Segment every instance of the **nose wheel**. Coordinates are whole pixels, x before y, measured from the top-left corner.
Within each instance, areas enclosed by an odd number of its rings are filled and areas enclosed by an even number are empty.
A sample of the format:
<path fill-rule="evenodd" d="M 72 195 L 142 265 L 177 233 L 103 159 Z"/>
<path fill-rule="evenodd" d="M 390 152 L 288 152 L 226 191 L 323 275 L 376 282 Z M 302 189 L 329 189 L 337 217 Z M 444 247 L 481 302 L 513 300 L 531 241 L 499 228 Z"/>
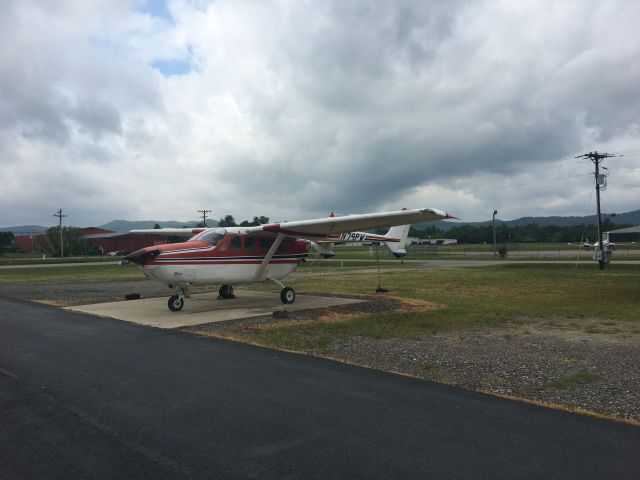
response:
<path fill-rule="evenodd" d="M 180 311 L 184 306 L 184 299 L 185 298 L 180 295 L 176 294 L 172 296 L 171 296 L 168 301 L 168 306 L 171 311 Z"/>
<path fill-rule="evenodd" d="M 175 293 L 169 298 L 168 303 L 168 308 L 172 311 L 180 311 L 184 307 L 185 299 L 190 297 L 191 288 L 189 284 L 180 284 L 178 285 L 169 285 Z"/>

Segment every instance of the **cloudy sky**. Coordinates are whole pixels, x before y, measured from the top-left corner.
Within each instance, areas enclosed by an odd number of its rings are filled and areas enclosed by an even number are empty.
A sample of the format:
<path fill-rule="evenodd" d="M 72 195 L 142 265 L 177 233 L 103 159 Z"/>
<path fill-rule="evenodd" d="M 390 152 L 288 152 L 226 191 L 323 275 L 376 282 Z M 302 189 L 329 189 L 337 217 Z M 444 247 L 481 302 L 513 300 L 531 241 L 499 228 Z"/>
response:
<path fill-rule="evenodd" d="M 512 1 L 202 0 L 24 0 L 4 3 L 0 27 L 0 226 L 56 223 L 52 214 L 62 207 L 68 224 L 79 226 L 99 225 L 114 219 L 196 220 L 198 209 L 212 209 L 212 219 L 231 214 L 239 220 L 264 215 L 276 220 L 322 217 L 333 211 L 341 214 L 436 206 L 470 222 L 488 219 L 495 208 L 503 220 L 529 215 L 585 215 L 595 211 L 592 163 L 572 157 L 594 150 L 625 155 L 606 160 L 609 176 L 602 203 L 605 213 L 640 209 L 640 2 L 634 0 Z"/>

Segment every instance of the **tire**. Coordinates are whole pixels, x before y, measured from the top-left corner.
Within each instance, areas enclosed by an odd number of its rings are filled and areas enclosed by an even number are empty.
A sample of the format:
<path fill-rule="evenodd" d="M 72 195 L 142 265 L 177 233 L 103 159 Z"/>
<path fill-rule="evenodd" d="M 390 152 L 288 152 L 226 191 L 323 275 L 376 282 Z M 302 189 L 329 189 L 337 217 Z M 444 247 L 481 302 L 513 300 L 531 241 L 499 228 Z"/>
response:
<path fill-rule="evenodd" d="M 295 292 L 292 288 L 288 287 L 284 287 L 281 291 L 280 297 L 283 304 L 290 304 L 294 303 L 296 296 Z"/>
<path fill-rule="evenodd" d="M 184 304 L 184 299 L 179 296 L 178 294 L 171 296 L 168 301 L 168 306 L 171 311 L 179 311 L 183 308 Z"/>
<path fill-rule="evenodd" d="M 235 298 L 235 297 L 233 293 L 233 287 L 230 285 L 222 285 L 219 290 L 219 296 L 225 299 Z"/>

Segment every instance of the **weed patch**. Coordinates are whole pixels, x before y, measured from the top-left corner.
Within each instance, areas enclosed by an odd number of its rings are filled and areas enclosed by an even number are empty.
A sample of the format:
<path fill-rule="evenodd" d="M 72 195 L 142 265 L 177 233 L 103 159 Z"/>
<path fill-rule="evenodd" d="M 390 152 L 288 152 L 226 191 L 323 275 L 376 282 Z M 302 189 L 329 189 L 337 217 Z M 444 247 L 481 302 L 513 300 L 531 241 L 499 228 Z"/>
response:
<path fill-rule="evenodd" d="M 558 390 L 564 390 L 574 388 L 581 384 L 586 384 L 595 382 L 601 379 L 601 377 L 593 372 L 586 371 L 582 371 L 575 374 L 564 377 L 552 382 L 545 383 L 536 387 L 536 390 L 547 390 L 551 389 Z"/>

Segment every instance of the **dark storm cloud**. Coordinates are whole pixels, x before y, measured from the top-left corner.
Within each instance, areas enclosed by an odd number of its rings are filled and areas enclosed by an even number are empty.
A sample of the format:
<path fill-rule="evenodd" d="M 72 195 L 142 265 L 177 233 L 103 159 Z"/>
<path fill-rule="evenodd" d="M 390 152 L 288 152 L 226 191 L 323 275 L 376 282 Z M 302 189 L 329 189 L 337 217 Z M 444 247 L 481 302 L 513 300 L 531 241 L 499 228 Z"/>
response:
<path fill-rule="evenodd" d="M 103 134 L 110 133 L 118 135 L 122 135 L 122 127 L 120 118 L 120 114 L 113 105 L 105 102 L 92 99 L 84 99 L 79 101 L 71 111 L 70 115 L 79 125 L 81 130 L 91 134 L 95 139 L 99 139 Z"/>
<path fill-rule="evenodd" d="M 554 177 L 590 174 L 590 164 L 558 165 L 558 161 L 594 149 L 640 151 L 639 126 L 640 42 L 636 32 L 640 16 L 640 4 L 630 1 L 504 2 L 346 1 L 312 2 L 193 1 L 141 2 L 97 0 L 91 3 L 61 1 L 47 4 L 10 2 L 0 19 L 0 162 L 12 172 L 12 182 L 1 192 L 3 204 L 26 204 L 23 192 L 37 187 L 41 193 L 33 211 L 54 204 L 82 202 L 80 191 L 101 192 L 101 206 L 133 216 L 186 218 L 185 211 L 213 207 L 219 216 L 230 213 L 241 219 L 259 215 L 293 219 L 335 211 L 345 213 L 416 204 L 451 209 L 468 220 L 497 208 L 509 215 L 532 215 L 532 204 L 545 213 L 582 214 L 591 178 L 554 183 Z M 47 166 L 56 161 L 74 175 L 56 177 L 65 188 L 47 189 Z M 610 200 L 612 205 L 633 207 L 633 189 Z M 154 68 L 171 59 L 189 59 L 189 69 Z M 629 154 L 624 160 L 631 169 L 640 159 Z M 635 170 L 629 170 L 627 184 L 635 182 Z M 170 11 L 171 21 L 157 14 Z"/>
<path fill-rule="evenodd" d="M 612 7 L 607 15 L 623 23 L 618 40 L 601 43 L 596 19 L 589 21 L 588 6 L 576 17 L 586 22 L 576 25 L 570 23 L 578 4 L 552 12 L 528 7 L 509 9 L 493 2 L 448 4 L 439 8 L 424 2 L 380 4 L 367 2 L 338 2 L 321 10 L 306 26 L 305 35 L 292 27 L 296 41 L 282 46 L 279 59 L 292 91 L 283 96 L 280 115 L 269 115 L 268 127 L 281 142 L 288 143 L 301 132 L 275 127 L 272 119 L 286 117 L 295 107 L 288 102 L 295 93 L 312 119 L 298 128 L 313 128 L 316 135 L 304 149 L 290 149 L 267 162 L 266 169 L 247 159 L 238 163 L 252 172 L 256 188 L 266 177 L 292 195 L 304 197 L 305 187 L 321 180 L 336 203 L 359 209 L 382 198 L 389 200 L 416 186 L 432 182 L 447 184 L 459 176 L 480 173 L 511 174 L 591 148 L 590 139 L 605 140 L 637 129 L 640 100 L 633 90 L 639 83 L 640 63 L 636 39 L 625 35 L 631 31 L 629 19 L 619 18 Z M 327 199 L 307 197 L 308 204 L 321 209 Z M 247 176 L 229 172 L 227 177 L 234 182 L 247 181 Z M 261 102 L 258 98 L 250 107 L 259 122 Z M 637 8 L 621 9 L 637 19 Z M 553 13 L 557 18 L 544 18 Z"/>

